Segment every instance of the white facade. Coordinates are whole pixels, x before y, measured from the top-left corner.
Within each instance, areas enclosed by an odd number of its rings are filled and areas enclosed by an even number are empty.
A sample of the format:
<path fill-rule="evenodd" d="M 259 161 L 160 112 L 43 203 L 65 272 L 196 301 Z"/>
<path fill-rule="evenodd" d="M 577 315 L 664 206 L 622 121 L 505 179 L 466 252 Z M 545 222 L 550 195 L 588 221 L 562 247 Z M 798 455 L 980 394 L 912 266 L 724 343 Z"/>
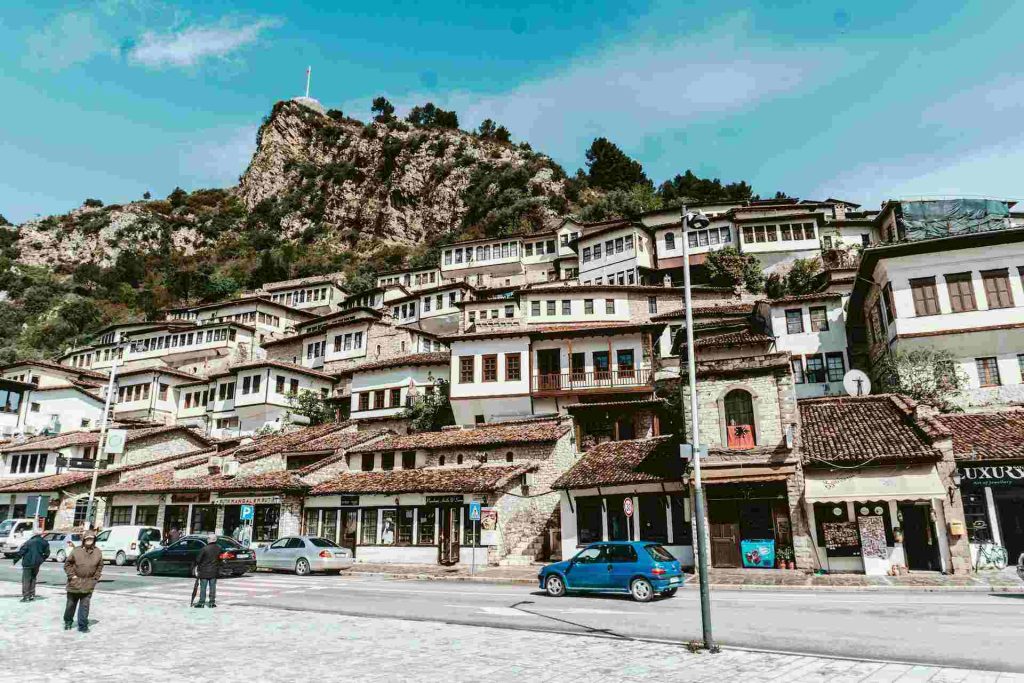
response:
<path fill-rule="evenodd" d="M 427 390 L 432 390 L 437 379 L 449 380 L 449 367 L 447 363 L 433 365 L 392 367 L 377 370 L 359 371 L 353 373 L 351 384 L 351 418 L 361 419 L 400 416 L 415 397 L 422 396 Z"/>
<path fill-rule="evenodd" d="M 653 240 L 648 232 L 643 228 L 629 224 L 617 229 L 605 230 L 589 235 L 584 234 L 578 241 L 579 259 L 579 273 L 578 278 L 581 284 L 607 284 L 630 285 L 641 283 L 641 268 L 652 269 L 656 266 Z"/>
<path fill-rule="evenodd" d="M 525 334 L 521 336 L 456 340 L 452 342 L 450 400 L 456 424 L 467 425 L 474 424 L 481 415 L 486 423 L 501 418 L 530 416 L 533 412 L 528 367 L 530 348 L 529 339 Z M 496 356 L 497 371 L 493 380 L 483 381 L 483 356 Z M 509 356 L 518 356 L 518 378 L 510 377 Z M 472 381 L 468 381 L 470 375 L 462 373 L 462 358 L 472 358 Z"/>
<path fill-rule="evenodd" d="M 39 433 L 44 430 L 56 428 L 59 433 L 97 428 L 102 420 L 104 400 L 76 387 L 64 386 L 32 391 L 25 415 L 24 424 Z"/>
<path fill-rule="evenodd" d="M 847 350 L 845 299 L 837 295 L 814 300 L 802 300 L 771 302 L 770 319 L 772 333 L 776 338 L 776 350 L 790 353 L 797 399 L 844 394 L 842 378 L 850 365 Z"/>
<path fill-rule="evenodd" d="M 589 322 L 630 321 L 629 297 L 627 293 L 617 291 L 613 288 L 598 290 L 591 289 L 581 291 L 572 287 L 555 287 L 539 290 L 523 290 L 520 295 L 520 303 L 523 319 L 531 325 Z"/>
<path fill-rule="evenodd" d="M 377 287 L 383 287 L 389 285 L 401 285 L 410 291 L 415 291 L 436 286 L 442 283 L 440 268 L 435 268 L 422 269 L 394 272 L 380 275 L 377 279 Z"/>

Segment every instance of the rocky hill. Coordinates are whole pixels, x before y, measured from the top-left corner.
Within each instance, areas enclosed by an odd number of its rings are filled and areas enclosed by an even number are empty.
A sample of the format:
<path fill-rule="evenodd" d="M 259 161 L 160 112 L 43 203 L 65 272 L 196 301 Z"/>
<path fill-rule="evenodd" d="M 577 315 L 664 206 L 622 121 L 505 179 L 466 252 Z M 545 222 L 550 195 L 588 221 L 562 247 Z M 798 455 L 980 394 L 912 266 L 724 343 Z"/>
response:
<path fill-rule="evenodd" d="M 565 172 L 548 158 L 522 146 L 486 139 L 459 130 L 416 126 L 400 121 L 368 124 L 338 115 L 329 116 L 290 101 L 277 103 L 259 130 L 257 149 L 237 188 L 172 194 L 167 200 L 138 201 L 125 205 L 83 208 L 61 215 L 28 222 L 18 227 L 19 262 L 67 273 L 84 264 L 113 267 L 122 251 L 193 254 L 239 239 L 254 231 L 271 230 L 279 242 L 318 243 L 332 253 L 371 251 L 382 245 L 418 246 L 466 234 L 493 234 L 537 230 L 567 209 Z"/>

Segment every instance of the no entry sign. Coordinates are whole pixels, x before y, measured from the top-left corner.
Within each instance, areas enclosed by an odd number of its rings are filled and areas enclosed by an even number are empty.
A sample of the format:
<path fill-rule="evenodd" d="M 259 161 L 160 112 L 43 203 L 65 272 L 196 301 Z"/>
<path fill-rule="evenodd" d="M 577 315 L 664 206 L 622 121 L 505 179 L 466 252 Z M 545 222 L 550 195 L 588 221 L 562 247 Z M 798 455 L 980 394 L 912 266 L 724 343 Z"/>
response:
<path fill-rule="evenodd" d="M 623 510 L 626 516 L 630 518 L 633 514 L 634 510 L 633 502 L 631 497 L 626 497 L 623 501 Z"/>

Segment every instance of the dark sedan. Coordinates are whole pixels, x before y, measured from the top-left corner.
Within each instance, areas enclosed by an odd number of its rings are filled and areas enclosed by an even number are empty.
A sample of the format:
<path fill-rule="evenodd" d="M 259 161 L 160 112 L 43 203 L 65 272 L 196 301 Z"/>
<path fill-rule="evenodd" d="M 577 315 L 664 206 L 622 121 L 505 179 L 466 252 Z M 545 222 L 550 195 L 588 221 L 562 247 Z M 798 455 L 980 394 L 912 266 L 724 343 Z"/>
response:
<path fill-rule="evenodd" d="M 200 552 L 207 543 L 205 536 L 186 536 L 174 543 L 148 552 L 138 559 L 137 564 L 139 573 L 146 576 L 157 574 L 179 574 L 195 576 L 196 561 Z M 240 576 L 256 569 L 255 553 L 241 545 L 229 536 L 219 536 L 217 542 L 222 549 L 221 562 L 220 576 Z"/>

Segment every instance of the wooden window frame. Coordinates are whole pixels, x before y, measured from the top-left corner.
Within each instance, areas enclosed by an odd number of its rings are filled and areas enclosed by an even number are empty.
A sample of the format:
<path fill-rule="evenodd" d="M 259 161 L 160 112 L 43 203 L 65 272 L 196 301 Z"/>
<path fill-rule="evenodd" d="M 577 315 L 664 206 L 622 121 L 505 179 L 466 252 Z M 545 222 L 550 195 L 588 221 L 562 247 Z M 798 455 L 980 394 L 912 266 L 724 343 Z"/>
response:
<path fill-rule="evenodd" d="M 1009 277 L 1009 273 L 1007 268 L 1000 269 L 981 271 L 981 275 L 987 302 L 988 309 L 997 309 L 1010 308 L 1014 306 L 1013 294 Z M 1003 293 L 998 288 L 994 287 L 990 288 L 990 284 L 1001 282 L 1005 284 L 1005 303 L 1003 300 Z M 993 299 L 999 300 L 995 303 Z"/>
<path fill-rule="evenodd" d="M 482 382 L 498 382 L 498 358 L 497 354 L 486 354 L 482 356 Z"/>
<path fill-rule="evenodd" d="M 950 302 L 951 312 L 956 313 L 973 311 L 977 310 L 977 303 L 973 288 L 972 272 L 945 274 L 944 277 Z"/>
<path fill-rule="evenodd" d="M 505 353 L 505 381 L 520 381 L 522 377 L 522 373 L 521 352 Z"/>
<path fill-rule="evenodd" d="M 464 384 L 475 383 L 475 356 L 459 356 L 459 383 Z"/>
<path fill-rule="evenodd" d="M 910 287 L 916 316 L 923 317 L 941 314 L 941 307 L 938 300 L 936 281 L 934 276 L 920 278 L 913 278 L 909 280 Z M 935 310 L 930 310 L 933 306 Z"/>
<path fill-rule="evenodd" d="M 998 365 L 998 359 L 995 357 L 983 357 L 974 359 L 979 377 L 979 386 L 984 387 L 1001 386 L 1001 380 Z M 992 378 L 986 369 L 983 373 L 983 368 L 987 368 L 990 361 L 992 365 L 991 368 L 994 373 L 994 382 L 990 381 Z"/>

